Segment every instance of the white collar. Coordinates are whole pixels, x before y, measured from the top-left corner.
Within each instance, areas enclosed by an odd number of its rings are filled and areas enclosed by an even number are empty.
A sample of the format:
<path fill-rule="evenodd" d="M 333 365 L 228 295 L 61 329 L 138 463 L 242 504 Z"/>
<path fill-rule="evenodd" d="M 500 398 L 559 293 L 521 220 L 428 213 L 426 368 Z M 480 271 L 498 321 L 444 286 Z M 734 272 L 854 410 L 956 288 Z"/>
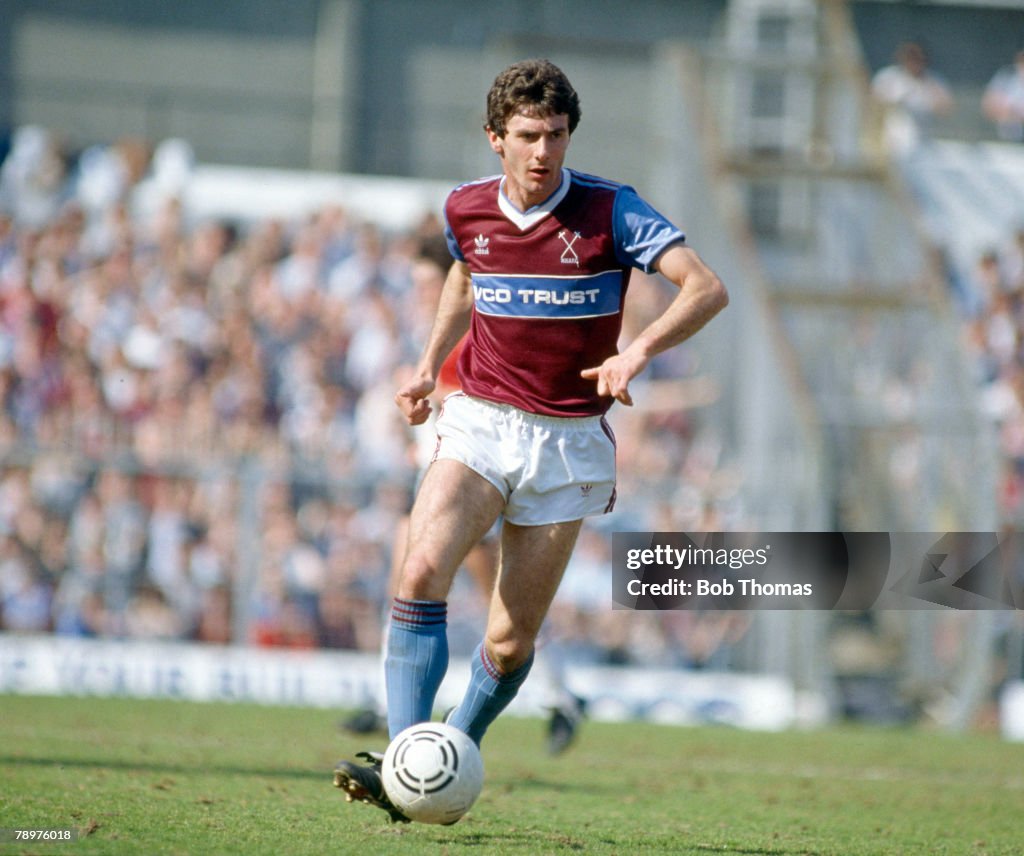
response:
<path fill-rule="evenodd" d="M 505 192 L 506 177 L 502 177 L 498 191 L 498 205 L 503 214 L 522 231 L 526 231 L 548 216 L 559 203 L 563 200 L 571 185 L 571 177 L 568 169 L 563 166 L 562 171 L 561 182 L 557 190 L 543 202 L 530 208 L 522 213 L 508 198 Z"/>

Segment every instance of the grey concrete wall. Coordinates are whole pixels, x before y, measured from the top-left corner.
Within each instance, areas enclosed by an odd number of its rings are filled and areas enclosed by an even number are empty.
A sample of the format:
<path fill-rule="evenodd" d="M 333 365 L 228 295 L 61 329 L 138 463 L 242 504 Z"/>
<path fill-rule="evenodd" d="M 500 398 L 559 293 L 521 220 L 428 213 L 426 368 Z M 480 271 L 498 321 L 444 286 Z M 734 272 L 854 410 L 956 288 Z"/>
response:
<path fill-rule="evenodd" d="M 618 174 L 617 164 L 644 160 L 634 141 L 641 139 L 647 51 L 658 39 L 709 39 L 725 0 L 638 0 L 630 3 L 539 0 L 513 0 L 500 4 L 444 0 L 429 3 L 410 0 L 183 0 L 170 4 L 144 0 L 0 0 L 0 134 L 19 124 L 37 123 L 61 130 L 73 148 L 130 134 L 149 137 L 184 136 L 192 142 L 201 161 L 269 166 L 333 168 L 349 172 L 460 178 L 488 167 L 480 128 L 485 90 L 505 60 L 542 54 L 565 62 L 583 94 L 587 125 L 577 148 L 588 157 L 587 169 Z M 334 72 L 345 77 L 344 84 L 330 85 Z M 331 123 L 332 109 L 343 118 Z"/>

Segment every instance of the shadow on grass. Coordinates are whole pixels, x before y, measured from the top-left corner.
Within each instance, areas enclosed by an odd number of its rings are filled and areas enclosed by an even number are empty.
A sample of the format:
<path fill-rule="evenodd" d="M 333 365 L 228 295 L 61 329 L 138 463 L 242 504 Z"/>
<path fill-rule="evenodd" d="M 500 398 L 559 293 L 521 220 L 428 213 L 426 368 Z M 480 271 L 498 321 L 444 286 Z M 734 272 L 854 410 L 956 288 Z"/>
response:
<path fill-rule="evenodd" d="M 107 759 L 70 759 L 0 756 L 0 765 L 48 767 L 47 766 L 128 771 L 144 773 L 220 775 L 233 775 L 291 779 L 329 779 L 329 771 L 322 770 L 302 769 L 263 768 L 231 765 L 203 765 L 151 762 L 122 761 Z"/>
<path fill-rule="evenodd" d="M 521 850 L 525 852 L 543 852 L 543 847 L 556 847 L 560 850 L 580 851 L 585 852 L 592 843 L 576 840 L 567 835 L 540 835 L 535 831 L 511 834 L 507 831 L 492 834 L 476 832 L 461 835 L 456 839 L 452 839 L 451 843 L 467 848 L 481 848 L 481 852 L 488 854 Z"/>
<path fill-rule="evenodd" d="M 88 769 L 102 769 L 148 773 L 190 775 L 220 775 L 293 779 L 330 779 L 331 771 L 326 769 L 270 768 L 224 764 L 203 765 L 150 761 L 135 761 L 108 759 L 67 759 L 48 757 L 19 757 L 0 754 L 0 765 L 39 767 L 62 767 Z M 533 776 L 497 779 L 489 783 L 489 788 L 496 793 L 519 791 L 543 791 L 565 794 L 583 794 L 602 795 L 619 793 L 619 788 L 613 784 L 605 786 L 593 783 L 552 781 Z"/>
<path fill-rule="evenodd" d="M 488 788 L 494 792 L 533 791 L 546 791 L 555 794 L 576 794 L 600 796 L 615 795 L 621 795 L 622 787 L 617 783 L 604 784 L 582 781 L 570 782 L 545 779 L 533 775 L 510 778 L 506 775 L 500 778 L 488 779 Z"/>
<path fill-rule="evenodd" d="M 525 852 L 545 852 L 547 846 L 555 849 L 549 852 L 577 851 L 584 852 L 600 845 L 607 847 L 627 847 L 629 842 L 606 838 L 598 840 L 584 839 L 567 834 L 554 834 L 540 833 L 536 830 L 516 834 L 508 829 L 497 833 L 473 832 L 449 839 L 446 843 L 466 848 L 480 848 L 482 853 L 513 852 L 521 849 Z M 815 856 L 816 852 L 802 847 L 795 849 L 772 847 L 735 846 L 703 844 L 680 844 L 678 849 L 667 849 L 671 846 L 660 840 L 654 846 L 657 852 L 695 853 L 700 852 L 710 852 L 722 854 L 740 854 L 744 856 Z"/>
<path fill-rule="evenodd" d="M 725 845 L 694 845 L 690 847 L 691 850 L 727 854 L 745 854 L 745 856 L 794 856 L 798 854 L 802 856 L 814 856 L 818 851 L 809 850 L 803 847 L 796 849 L 770 847 L 766 848 L 736 847 Z"/>

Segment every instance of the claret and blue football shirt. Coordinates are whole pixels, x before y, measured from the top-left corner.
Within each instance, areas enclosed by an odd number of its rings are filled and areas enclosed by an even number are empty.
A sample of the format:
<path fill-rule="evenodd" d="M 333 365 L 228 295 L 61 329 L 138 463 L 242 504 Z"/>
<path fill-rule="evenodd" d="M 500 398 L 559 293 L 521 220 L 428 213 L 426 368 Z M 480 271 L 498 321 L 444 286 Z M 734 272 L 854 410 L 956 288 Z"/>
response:
<path fill-rule="evenodd" d="M 633 267 L 648 272 L 667 247 L 685 240 L 683 233 L 637 195 L 631 187 L 564 168 L 560 187 L 547 201 L 522 213 L 506 198 L 501 175 L 460 185 L 449 196 L 445 206 L 446 235 L 452 256 L 470 266 L 475 308 L 458 364 L 459 379 L 466 394 L 513 405 L 529 412 L 565 417 L 599 415 L 609 408 L 613 399 L 598 396 L 595 381 L 579 377 L 583 368 L 596 367 L 616 352 L 629 276 Z"/>

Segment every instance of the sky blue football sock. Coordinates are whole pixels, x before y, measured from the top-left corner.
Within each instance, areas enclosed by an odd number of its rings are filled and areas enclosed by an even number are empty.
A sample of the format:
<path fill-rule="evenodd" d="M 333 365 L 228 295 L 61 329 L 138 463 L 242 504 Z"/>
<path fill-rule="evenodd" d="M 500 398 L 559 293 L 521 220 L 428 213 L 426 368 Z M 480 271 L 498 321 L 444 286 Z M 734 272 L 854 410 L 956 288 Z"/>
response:
<path fill-rule="evenodd" d="M 385 666 L 388 729 L 391 739 L 410 725 L 430 720 L 436 695 L 448 667 L 449 656 L 447 634 L 447 604 L 443 601 L 406 600 L 394 598 L 387 642 Z"/>
<path fill-rule="evenodd" d="M 447 718 L 448 723 L 465 732 L 478 746 L 490 725 L 514 698 L 532 667 L 534 656 L 533 651 L 525 663 L 509 674 L 502 674 L 486 652 L 485 644 L 481 643 L 474 652 L 470 681 L 463 699 Z"/>

